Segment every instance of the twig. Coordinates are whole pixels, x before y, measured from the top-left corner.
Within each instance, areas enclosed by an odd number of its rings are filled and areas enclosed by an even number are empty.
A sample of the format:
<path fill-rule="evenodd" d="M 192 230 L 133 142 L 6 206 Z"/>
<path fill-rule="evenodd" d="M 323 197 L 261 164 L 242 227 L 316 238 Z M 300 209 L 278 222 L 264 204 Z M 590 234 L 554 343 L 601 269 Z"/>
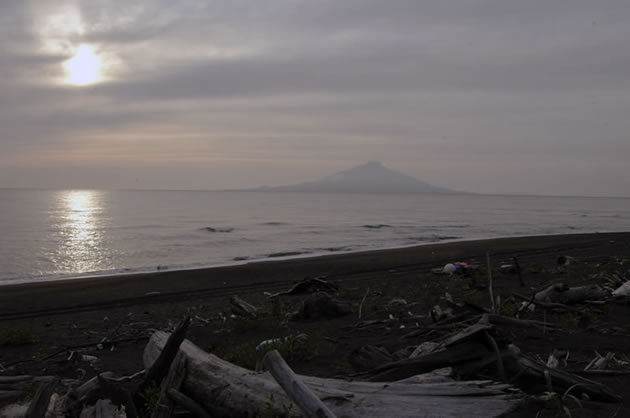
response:
<path fill-rule="evenodd" d="M 128 376 L 124 376 L 116 378 L 108 378 L 108 380 L 115 382 L 131 381 L 132 380 L 145 374 L 146 373 L 146 369 L 144 369 L 132 374 Z"/>
<path fill-rule="evenodd" d="M 365 294 L 364 295 L 359 306 L 358 316 L 358 320 L 361 320 L 362 316 L 362 308 L 365 301 L 369 293 L 370 289 L 369 287 L 368 287 Z"/>
<path fill-rule="evenodd" d="M 496 308 L 494 296 L 493 281 L 491 266 L 489 253 L 487 252 L 486 251 L 486 255 L 488 274 L 488 288 L 489 294 L 491 301 L 491 308 L 493 313 L 496 313 Z"/>
<path fill-rule="evenodd" d="M 501 353 L 495 339 L 492 337 L 488 331 L 484 331 L 485 338 L 488 341 L 496 355 L 497 360 L 497 368 L 499 377 L 504 383 L 509 381 L 506 374 Z"/>
<path fill-rule="evenodd" d="M 523 278 L 522 275 L 522 271 L 520 265 L 516 256 L 514 258 L 513 256 L 513 261 L 516 272 L 518 276 L 519 282 L 520 287 L 525 287 L 525 283 Z"/>

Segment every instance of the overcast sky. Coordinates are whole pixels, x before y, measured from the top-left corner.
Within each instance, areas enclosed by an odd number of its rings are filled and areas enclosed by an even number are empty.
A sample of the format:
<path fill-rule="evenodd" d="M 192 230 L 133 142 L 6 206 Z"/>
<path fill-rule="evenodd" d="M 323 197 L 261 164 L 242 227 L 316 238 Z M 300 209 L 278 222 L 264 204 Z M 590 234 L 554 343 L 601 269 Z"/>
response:
<path fill-rule="evenodd" d="M 447 1 L 393 0 L 217 0 L 91 1 L 1 0 L 0 5 L 0 187 L 78 187 L 212 189 L 284 184 L 311 180 L 373 159 L 439 186 L 474 192 L 630 196 L 630 0 L 451 0 Z M 70 66 L 79 51 L 89 52 L 84 69 Z M 78 86 L 82 71 L 98 75 Z"/>

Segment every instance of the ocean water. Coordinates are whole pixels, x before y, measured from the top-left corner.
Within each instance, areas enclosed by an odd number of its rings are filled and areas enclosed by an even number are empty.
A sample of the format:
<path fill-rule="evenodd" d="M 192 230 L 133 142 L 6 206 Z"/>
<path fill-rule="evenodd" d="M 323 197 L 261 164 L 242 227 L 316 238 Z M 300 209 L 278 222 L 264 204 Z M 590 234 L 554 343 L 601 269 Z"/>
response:
<path fill-rule="evenodd" d="M 34 190 L 0 189 L 0 284 L 5 284 L 89 275 L 191 268 L 252 261 L 278 257 L 300 256 L 404 246 L 467 239 L 548 234 L 630 231 L 630 199 L 614 198 L 541 197 L 464 195 L 436 196 L 369 194 L 329 194 L 242 192 L 65 190 Z"/>

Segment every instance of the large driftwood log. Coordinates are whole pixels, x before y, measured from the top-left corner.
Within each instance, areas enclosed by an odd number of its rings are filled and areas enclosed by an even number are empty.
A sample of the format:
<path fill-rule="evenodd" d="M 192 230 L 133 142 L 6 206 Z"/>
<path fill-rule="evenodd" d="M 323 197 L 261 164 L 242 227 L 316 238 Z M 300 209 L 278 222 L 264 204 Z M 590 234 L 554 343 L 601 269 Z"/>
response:
<path fill-rule="evenodd" d="M 573 304 L 583 302 L 587 300 L 599 300 L 603 299 L 609 295 L 608 291 L 596 285 L 573 287 L 568 287 L 566 284 L 556 283 L 535 294 L 535 298 L 537 301 L 550 303 Z"/>
<path fill-rule="evenodd" d="M 466 416 L 499 416 L 518 406 L 524 399 L 524 395 L 505 384 L 499 384 L 487 381 L 457 382 L 442 373 L 430 373 L 391 383 L 355 382 L 306 376 L 298 376 L 330 410 L 338 416 L 360 417 L 367 416 L 441 416 L 445 417 Z M 227 408 L 232 416 L 243 416 L 261 414 L 275 416 L 297 414 L 297 408 L 268 373 L 260 374 L 237 366 L 208 353 L 186 340 L 179 349 L 186 355 L 188 370 L 181 390 L 209 411 L 214 407 Z M 150 367 L 157 357 L 168 339 L 168 333 L 156 332 L 145 347 L 144 358 L 145 367 Z"/>
<path fill-rule="evenodd" d="M 308 388 L 295 374 L 286 363 L 277 350 L 272 350 L 266 354 L 263 360 L 263 364 L 295 404 L 297 404 L 307 417 L 335 418 L 335 416 L 323 402 L 312 393 Z"/>

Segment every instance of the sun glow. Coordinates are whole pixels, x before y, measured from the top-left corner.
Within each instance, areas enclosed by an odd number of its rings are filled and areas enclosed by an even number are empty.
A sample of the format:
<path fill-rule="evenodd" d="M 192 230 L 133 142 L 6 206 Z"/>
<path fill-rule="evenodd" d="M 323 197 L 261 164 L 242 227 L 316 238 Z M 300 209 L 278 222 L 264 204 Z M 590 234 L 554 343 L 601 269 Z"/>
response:
<path fill-rule="evenodd" d="M 66 71 L 66 77 L 65 82 L 72 85 L 81 86 L 97 83 L 103 80 L 102 67 L 102 59 L 99 55 L 95 53 L 94 49 L 88 45 L 82 44 L 76 51 L 75 55 L 64 63 L 64 67 Z"/>

